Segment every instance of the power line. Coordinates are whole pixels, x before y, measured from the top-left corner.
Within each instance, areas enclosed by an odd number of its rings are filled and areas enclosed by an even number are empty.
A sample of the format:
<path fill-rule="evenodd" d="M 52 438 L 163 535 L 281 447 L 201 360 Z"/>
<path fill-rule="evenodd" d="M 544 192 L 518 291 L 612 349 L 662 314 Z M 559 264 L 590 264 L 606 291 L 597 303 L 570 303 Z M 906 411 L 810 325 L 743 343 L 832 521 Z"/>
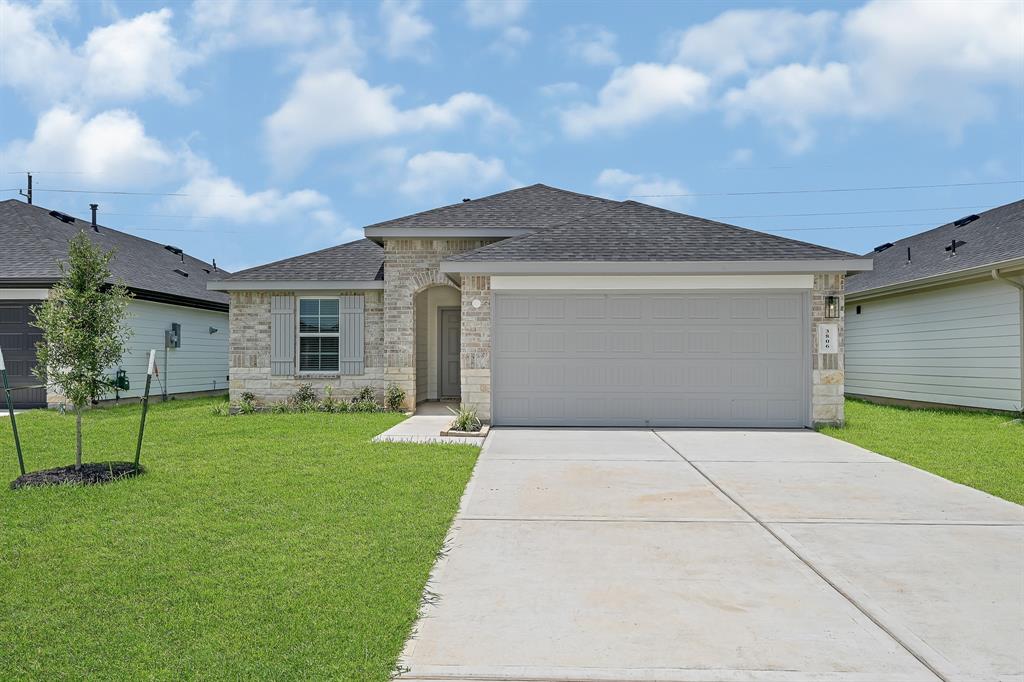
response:
<path fill-rule="evenodd" d="M 71 193 L 92 194 L 115 195 L 152 196 L 168 196 L 185 197 L 190 195 L 179 193 L 142 192 L 114 191 L 102 191 L 86 190 L 66 189 L 38 188 L 33 189 L 36 192 L 50 192 Z"/>
<path fill-rule="evenodd" d="M 825 230 L 845 230 L 898 227 L 912 227 L 934 225 L 932 221 L 922 223 L 905 223 L 887 224 L 865 225 L 832 226 L 820 227 L 790 228 L 756 228 L 757 231 L 772 232 L 814 231 Z"/>
<path fill-rule="evenodd" d="M 917 189 L 945 188 L 1015 184 L 1024 183 L 1024 180 L 1001 181 L 918 185 L 886 186 L 843 188 L 826 188 L 740 192 L 690 193 L 664 194 L 632 194 L 627 196 L 641 198 L 694 197 L 747 196 L 766 195 L 825 193 L 902 190 Z"/>
<path fill-rule="evenodd" d="M 886 213 L 909 213 L 927 211 L 952 210 L 963 210 L 989 207 L 985 205 L 959 206 L 903 209 L 886 209 L 859 211 L 831 212 L 797 213 L 758 214 L 736 215 L 708 216 L 713 219 L 765 218 L 772 217 L 806 217 L 856 215 Z"/>

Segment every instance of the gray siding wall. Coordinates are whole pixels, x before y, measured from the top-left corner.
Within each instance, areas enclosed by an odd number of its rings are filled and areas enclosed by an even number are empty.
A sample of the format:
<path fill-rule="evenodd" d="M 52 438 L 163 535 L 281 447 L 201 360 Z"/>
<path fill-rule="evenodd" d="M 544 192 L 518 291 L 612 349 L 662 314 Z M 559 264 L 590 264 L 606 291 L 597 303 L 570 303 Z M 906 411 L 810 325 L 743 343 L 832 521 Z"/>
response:
<path fill-rule="evenodd" d="M 851 394 L 1005 410 L 1021 409 L 1021 291 L 1003 282 L 984 281 L 872 300 L 847 302 L 846 314 L 846 393 Z M 856 314 L 856 305 L 861 305 L 861 314 Z"/>

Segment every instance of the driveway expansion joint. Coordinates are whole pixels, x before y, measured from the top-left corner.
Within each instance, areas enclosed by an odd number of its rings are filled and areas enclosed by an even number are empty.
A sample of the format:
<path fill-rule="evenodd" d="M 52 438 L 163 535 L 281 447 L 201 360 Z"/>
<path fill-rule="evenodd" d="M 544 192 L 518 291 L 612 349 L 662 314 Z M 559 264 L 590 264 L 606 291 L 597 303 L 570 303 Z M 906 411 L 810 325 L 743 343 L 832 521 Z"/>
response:
<path fill-rule="evenodd" d="M 858 599 L 852 596 L 849 584 L 841 586 L 845 581 L 828 576 L 809 558 L 807 550 L 797 551 L 799 544 L 781 528 L 775 528 L 759 518 L 742 503 L 736 494 L 729 492 L 661 435 L 657 429 L 652 429 L 652 433 L 703 477 L 722 494 L 759 525 L 788 551 L 812 571 L 848 602 L 918 661 L 942 682 L 952 682 L 961 677 L 958 671 L 950 670 L 951 663 L 904 627 L 898 625 L 893 627 L 884 623 L 877 612 L 886 613 L 878 606 L 868 607 L 863 604 L 871 600 L 865 594 Z"/>

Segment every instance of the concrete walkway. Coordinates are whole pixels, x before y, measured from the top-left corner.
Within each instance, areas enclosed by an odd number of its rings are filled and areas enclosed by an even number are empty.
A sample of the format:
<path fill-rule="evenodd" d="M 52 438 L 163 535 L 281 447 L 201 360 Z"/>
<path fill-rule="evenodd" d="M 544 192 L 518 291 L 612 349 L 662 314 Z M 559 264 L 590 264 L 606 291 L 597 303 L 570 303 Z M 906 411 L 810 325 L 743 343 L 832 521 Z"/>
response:
<path fill-rule="evenodd" d="M 453 416 L 449 409 L 458 407 L 458 401 L 431 401 L 418 404 L 415 413 L 407 419 L 375 437 L 372 442 L 454 443 L 481 446 L 484 439 L 472 437 L 443 436 L 439 434 L 451 424 Z"/>
<path fill-rule="evenodd" d="M 404 680 L 654 680 L 696 682 L 884 682 L 1024 679 L 1024 508 L 810 431 L 592 430 L 495 429 L 486 443 L 455 524 L 448 554 L 438 562 L 428 589 L 433 594 L 403 656 Z"/>

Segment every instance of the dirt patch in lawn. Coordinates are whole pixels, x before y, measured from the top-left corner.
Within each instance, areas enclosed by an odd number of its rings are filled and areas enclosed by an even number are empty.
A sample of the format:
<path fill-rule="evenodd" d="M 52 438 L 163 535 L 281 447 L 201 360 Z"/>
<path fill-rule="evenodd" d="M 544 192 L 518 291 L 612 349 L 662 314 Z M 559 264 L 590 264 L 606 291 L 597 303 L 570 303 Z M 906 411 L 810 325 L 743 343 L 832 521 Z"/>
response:
<path fill-rule="evenodd" d="M 10 488 L 15 489 L 32 486 L 41 486 L 71 484 L 93 485 L 106 483 L 134 476 L 144 472 L 144 468 L 140 466 L 137 471 L 133 462 L 99 462 L 83 464 L 81 468 L 76 470 L 73 465 L 26 473 L 12 481 Z"/>

